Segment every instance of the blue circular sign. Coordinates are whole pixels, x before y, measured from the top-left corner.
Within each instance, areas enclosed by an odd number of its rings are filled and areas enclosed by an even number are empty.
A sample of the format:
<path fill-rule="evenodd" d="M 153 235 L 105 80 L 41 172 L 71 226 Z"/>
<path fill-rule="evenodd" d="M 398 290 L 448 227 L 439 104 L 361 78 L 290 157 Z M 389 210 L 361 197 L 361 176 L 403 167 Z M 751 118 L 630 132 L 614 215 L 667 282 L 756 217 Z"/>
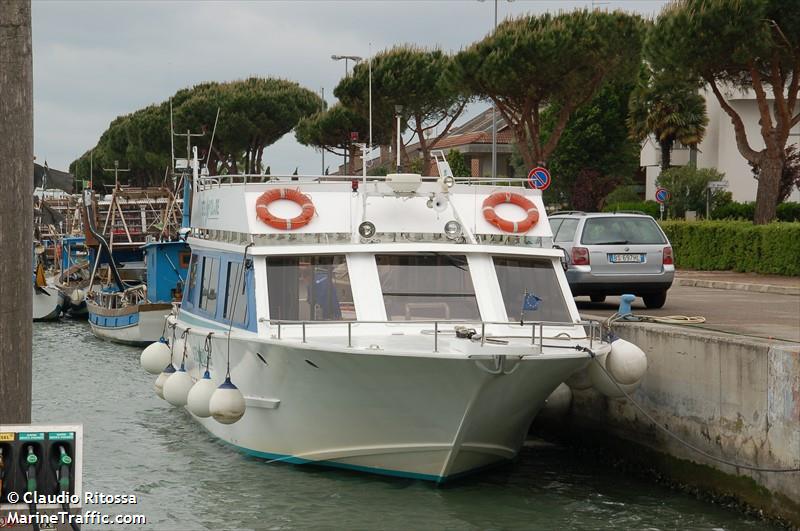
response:
<path fill-rule="evenodd" d="M 545 190 L 549 187 L 552 182 L 551 176 L 548 170 L 542 167 L 536 167 L 529 172 L 528 177 L 528 181 L 534 189 Z"/>
<path fill-rule="evenodd" d="M 664 188 L 657 188 L 655 193 L 655 197 L 656 201 L 663 204 L 669 200 L 671 196 L 670 192 Z"/>

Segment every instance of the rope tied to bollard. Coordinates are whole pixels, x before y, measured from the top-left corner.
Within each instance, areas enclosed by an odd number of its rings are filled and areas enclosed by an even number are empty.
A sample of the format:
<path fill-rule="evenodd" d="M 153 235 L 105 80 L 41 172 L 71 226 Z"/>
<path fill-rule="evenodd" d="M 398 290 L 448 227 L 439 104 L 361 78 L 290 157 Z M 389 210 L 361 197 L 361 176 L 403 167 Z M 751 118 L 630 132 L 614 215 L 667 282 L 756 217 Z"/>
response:
<path fill-rule="evenodd" d="M 587 347 L 576 345 L 574 349 L 587 353 L 592 361 L 595 362 L 614 385 L 631 403 L 640 412 L 659 429 L 678 442 L 686 447 L 703 456 L 714 461 L 734 467 L 757 472 L 780 473 L 800 473 L 800 467 L 794 468 L 766 468 L 743 464 L 732 461 L 713 455 L 690 443 L 660 424 L 657 420 L 638 403 L 630 395 L 615 379 L 597 358 L 595 353 Z"/>

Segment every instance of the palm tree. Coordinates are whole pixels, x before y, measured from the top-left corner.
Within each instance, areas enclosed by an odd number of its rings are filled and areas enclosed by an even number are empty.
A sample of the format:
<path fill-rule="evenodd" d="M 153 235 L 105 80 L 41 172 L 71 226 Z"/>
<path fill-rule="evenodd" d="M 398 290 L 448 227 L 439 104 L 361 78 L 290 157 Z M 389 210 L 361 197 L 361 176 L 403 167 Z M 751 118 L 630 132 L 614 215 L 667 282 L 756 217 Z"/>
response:
<path fill-rule="evenodd" d="M 629 114 L 627 122 L 632 138 L 640 142 L 645 140 L 650 134 L 654 135 L 661 149 L 661 165 L 662 171 L 670 167 L 672 149 L 676 141 L 692 149 L 693 154 L 704 135 L 708 120 L 704 98 L 697 92 L 697 85 L 679 77 L 668 73 L 654 73 L 647 65 L 643 65 L 638 82 L 631 95 L 629 103 Z"/>

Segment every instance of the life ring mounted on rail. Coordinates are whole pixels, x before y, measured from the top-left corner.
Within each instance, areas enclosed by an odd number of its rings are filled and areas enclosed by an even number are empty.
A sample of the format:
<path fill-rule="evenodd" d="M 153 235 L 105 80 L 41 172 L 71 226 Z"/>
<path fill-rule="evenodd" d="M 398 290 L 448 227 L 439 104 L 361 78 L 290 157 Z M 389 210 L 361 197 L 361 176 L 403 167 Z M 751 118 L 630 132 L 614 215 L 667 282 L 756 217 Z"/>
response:
<path fill-rule="evenodd" d="M 534 203 L 524 196 L 520 194 L 511 192 L 495 192 L 489 196 L 483 201 L 482 208 L 484 217 L 487 221 L 505 232 L 512 233 L 525 233 L 533 227 L 539 220 L 539 213 Z M 520 221 L 512 221 L 499 217 L 495 211 L 495 207 L 505 203 L 510 203 L 518 206 L 525 210 L 527 214 L 526 218 Z"/>
<path fill-rule="evenodd" d="M 315 208 L 310 197 L 295 189 L 278 188 L 265 191 L 256 201 L 256 212 L 259 219 L 271 227 L 282 230 L 293 230 L 306 226 L 311 220 L 315 214 Z M 302 210 L 300 214 L 294 218 L 288 219 L 275 216 L 269 212 L 269 206 L 273 201 L 284 199 L 292 201 L 299 205 Z"/>

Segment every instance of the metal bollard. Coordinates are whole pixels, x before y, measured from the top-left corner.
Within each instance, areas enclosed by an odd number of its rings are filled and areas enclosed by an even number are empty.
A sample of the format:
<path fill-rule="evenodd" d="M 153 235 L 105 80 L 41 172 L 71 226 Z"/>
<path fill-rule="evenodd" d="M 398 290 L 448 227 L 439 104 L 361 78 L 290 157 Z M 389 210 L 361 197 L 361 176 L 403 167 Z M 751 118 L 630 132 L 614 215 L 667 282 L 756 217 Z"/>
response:
<path fill-rule="evenodd" d="M 281 337 L 281 323 L 279 322 L 277 323 L 278 327 L 278 332 L 277 337 L 280 341 Z"/>
<path fill-rule="evenodd" d="M 484 346 L 485 340 L 485 322 L 482 322 L 481 325 L 481 346 Z"/>
<path fill-rule="evenodd" d="M 434 353 L 438 352 L 438 321 L 434 321 Z"/>
<path fill-rule="evenodd" d="M 302 343 L 306 343 L 306 321 L 302 322 Z"/>
<path fill-rule="evenodd" d="M 352 348 L 352 336 L 351 325 L 352 323 L 348 321 L 347 325 L 348 337 L 348 348 Z"/>

